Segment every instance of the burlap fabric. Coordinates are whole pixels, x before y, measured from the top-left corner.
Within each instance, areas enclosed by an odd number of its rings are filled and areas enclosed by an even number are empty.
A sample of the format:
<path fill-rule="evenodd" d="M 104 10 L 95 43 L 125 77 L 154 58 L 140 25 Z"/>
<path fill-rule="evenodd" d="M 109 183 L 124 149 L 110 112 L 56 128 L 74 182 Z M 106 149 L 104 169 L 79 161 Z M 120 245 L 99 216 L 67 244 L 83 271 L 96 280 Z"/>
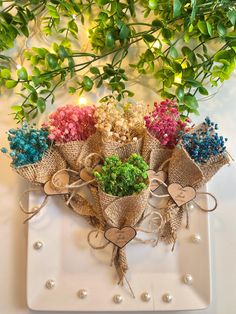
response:
<path fill-rule="evenodd" d="M 133 227 L 139 222 L 143 215 L 146 208 L 149 195 L 149 190 L 147 189 L 143 190 L 141 193 L 133 195 L 121 197 L 110 195 L 105 193 L 99 189 L 99 196 L 101 208 L 105 219 L 106 223 L 110 226 L 121 228 L 124 226 L 129 226 Z M 125 248 L 117 249 L 114 261 L 117 271 L 119 277 L 119 281 L 122 283 L 125 275 L 128 269 L 128 266 L 125 252 Z"/>
<path fill-rule="evenodd" d="M 212 178 L 223 165 L 229 164 L 230 160 L 228 156 L 227 152 L 211 157 L 206 163 L 202 164 L 198 164 L 193 160 L 180 142 L 178 146 L 174 150 L 171 158 L 169 163 L 168 172 L 168 183 L 178 183 L 183 187 L 187 186 L 191 186 L 197 189 L 201 188 L 205 184 Z M 161 237 L 166 243 L 170 243 L 175 241 L 177 233 L 181 226 L 183 217 L 184 209 L 183 207 L 178 207 L 173 205 L 167 205 L 166 212 L 169 217 L 166 219 Z M 204 130 L 207 126 L 201 124 L 190 131 L 192 132 L 199 132 L 200 130 Z"/>
<path fill-rule="evenodd" d="M 60 144 L 57 145 L 59 150 L 69 165 L 73 170 L 77 171 L 81 170 L 85 158 L 91 153 L 100 153 L 101 147 L 101 138 L 100 133 L 96 132 L 96 133 L 92 135 L 85 141 L 71 141 L 66 143 Z"/>
<path fill-rule="evenodd" d="M 197 189 L 201 188 L 205 184 L 216 174 L 221 167 L 225 165 L 231 163 L 228 155 L 226 152 L 210 158 L 206 163 L 199 165 L 190 157 L 188 153 L 182 145 L 178 148 L 176 147 L 174 151 L 171 159 L 169 163 L 168 172 L 168 179 L 169 183 L 178 183 L 183 186 L 191 186 Z"/>
<path fill-rule="evenodd" d="M 92 217 L 96 217 L 96 213 L 91 205 L 85 198 L 81 196 L 77 193 L 75 193 L 75 195 L 71 198 L 70 202 L 70 206 L 73 211 L 82 216 Z"/>
<path fill-rule="evenodd" d="M 41 161 L 37 162 L 37 163 L 24 166 L 16 168 L 14 166 L 13 168 L 17 173 L 32 183 L 38 183 L 43 184 L 50 180 L 52 177 L 58 170 L 66 168 L 66 163 L 57 149 L 58 148 L 52 147 L 45 153 Z"/>
<path fill-rule="evenodd" d="M 161 165 L 168 159 L 172 156 L 173 149 L 166 148 L 162 146 L 158 140 L 147 131 L 146 130 L 144 137 L 142 151 L 142 155 L 144 159 L 149 165 L 150 169 L 157 170 L 158 170 Z"/>
<path fill-rule="evenodd" d="M 129 143 L 123 144 L 118 142 L 112 141 L 106 141 L 104 138 L 102 141 L 102 155 L 105 157 L 113 156 L 117 156 L 122 160 L 124 160 L 130 157 L 130 155 L 134 154 L 135 153 L 140 154 L 141 152 L 143 140 L 142 136 L 135 141 L 133 141 Z"/>
<path fill-rule="evenodd" d="M 161 211 L 160 212 L 163 218 L 164 222 L 163 227 L 160 231 L 160 239 L 167 244 L 170 244 L 175 242 L 177 238 L 177 233 L 181 227 L 182 226 L 182 222 L 183 216 L 184 211 L 182 207 L 178 207 L 170 201 L 169 205 L 168 206 L 165 210 Z"/>

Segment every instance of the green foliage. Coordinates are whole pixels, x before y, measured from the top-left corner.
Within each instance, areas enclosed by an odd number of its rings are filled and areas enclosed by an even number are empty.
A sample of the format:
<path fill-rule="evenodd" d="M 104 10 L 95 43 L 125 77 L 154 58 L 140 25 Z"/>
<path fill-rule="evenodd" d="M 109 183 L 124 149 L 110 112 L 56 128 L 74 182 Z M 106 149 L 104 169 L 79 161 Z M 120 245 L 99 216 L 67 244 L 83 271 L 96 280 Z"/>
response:
<path fill-rule="evenodd" d="M 32 119 L 44 111 L 48 102 L 54 103 L 55 97 L 55 91 L 67 80 L 72 78 L 72 82 L 68 89 L 68 93 L 88 92 L 106 85 L 110 90 L 111 95 L 107 95 L 103 100 L 112 95 L 120 101 L 126 96 L 132 97 L 133 93 L 126 88 L 129 78 L 128 69 L 125 69 L 124 62 L 130 59 L 130 51 L 138 44 L 142 44 L 144 48 L 140 54 L 132 59 L 131 68 L 143 76 L 152 75 L 156 80 L 155 91 L 165 98 L 178 99 L 179 109 L 184 117 L 192 113 L 198 114 L 198 95 L 208 96 L 209 92 L 207 86 L 216 86 L 229 78 L 235 68 L 236 50 L 236 1 L 232 0 L 144 0 L 137 2 L 133 0 L 126 1 L 116 0 L 33 0 L 19 1 L 7 1 L 3 8 L 1 1 L 0 24 L 0 58 L 0 85 L 8 89 L 21 88 L 21 94 L 23 101 L 14 112 L 17 120 Z M 31 66 L 16 71 L 11 69 L 13 62 L 4 55 L 5 51 L 14 46 L 14 42 L 17 36 L 28 37 L 30 32 L 29 23 L 35 20 L 42 11 L 43 17 L 42 29 L 46 36 L 60 35 L 60 41 L 52 45 L 53 51 L 40 47 L 30 49 L 25 51 L 25 57 Z M 84 52 L 79 51 L 72 39 L 80 40 L 80 25 L 85 23 L 90 25 L 88 30 L 90 44 L 93 50 Z M 218 48 L 213 52 L 208 45 L 212 43 Z"/>
<path fill-rule="evenodd" d="M 107 157 L 102 168 L 101 172 L 95 172 L 94 174 L 97 181 L 101 189 L 105 192 L 109 194 L 122 197 L 128 195 L 136 194 L 140 193 L 143 189 L 147 188 L 148 180 L 148 173 L 147 175 L 148 166 L 140 155 L 136 154 L 132 154 L 125 163 L 123 162 L 116 156 Z"/>

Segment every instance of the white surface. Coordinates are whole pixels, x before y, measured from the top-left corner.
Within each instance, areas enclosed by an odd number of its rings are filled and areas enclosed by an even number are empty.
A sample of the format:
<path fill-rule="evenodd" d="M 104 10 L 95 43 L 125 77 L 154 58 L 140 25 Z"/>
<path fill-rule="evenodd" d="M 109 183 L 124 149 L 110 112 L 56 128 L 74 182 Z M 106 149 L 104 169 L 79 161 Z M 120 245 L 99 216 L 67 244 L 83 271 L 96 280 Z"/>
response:
<path fill-rule="evenodd" d="M 71 211 L 65 206 L 62 197 L 49 197 L 49 201 L 40 213 L 29 222 L 28 234 L 27 304 L 30 308 L 36 310 L 95 311 L 118 311 L 172 310 L 199 309 L 206 308 L 211 300 L 210 291 L 209 231 L 208 215 L 197 208 L 190 210 L 189 214 L 191 223 L 189 229 L 180 232 L 174 252 L 171 252 L 171 247 L 161 243 L 155 247 L 131 241 L 126 247 L 126 251 L 129 268 L 127 276 L 136 297 L 135 299 L 131 296 L 127 286 L 122 287 L 117 285 L 117 277 L 115 268 L 110 266 L 112 251 L 111 244 L 106 249 L 95 250 L 90 247 L 87 241 L 87 235 L 90 230 L 94 230 L 84 218 Z M 41 198 L 37 193 L 30 196 L 30 209 L 41 202 Z M 193 284 L 188 286 L 182 282 L 184 274 L 191 274 L 193 278 Z M 140 295 L 147 290 L 153 298 L 150 302 L 143 302 Z M 77 291 L 85 288 L 88 292 L 88 297 L 82 300 L 77 297 Z M 202 207 L 206 208 L 206 196 L 200 195 L 195 199 Z M 120 304 L 114 304 L 113 299 L 114 294 L 121 294 L 125 300 Z M 168 304 L 162 301 L 162 296 L 168 292 L 173 296 L 172 302 Z M 51 290 L 45 289 L 45 283 L 49 280 L 55 280 L 55 287 Z M 202 239 L 198 244 L 191 242 L 192 235 L 199 233 Z M 43 247 L 37 251 L 33 249 L 33 244 L 39 240 L 43 242 Z M 105 244 L 102 236 L 94 242 L 98 245 Z M 144 233 L 138 233 L 138 238 L 143 237 Z"/>
<path fill-rule="evenodd" d="M 27 188 L 23 184 L 24 181 L 17 176 L 9 167 L 9 160 L 1 156 L 0 163 L 0 195 L 1 199 L 0 214 L 0 314 L 26 314 L 33 313 L 27 308 L 26 299 L 26 258 L 27 254 L 26 249 L 27 240 L 26 235 L 26 226 L 22 224 L 23 216 L 18 207 L 19 195 Z M 236 165 L 234 162 L 230 167 L 226 167 L 218 173 L 209 185 L 209 191 L 216 195 L 219 203 L 217 210 L 211 214 L 212 253 L 213 293 L 213 301 L 207 310 L 193 312 L 196 314 L 235 314 L 236 304 L 235 284 L 236 280 L 235 264 L 236 256 L 236 212 L 235 208 L 236 198 L 235 188 L 236 184 Z M 235 89 L 236 81 L 235 77 L 225 83 L 224 86 L 214 98 L 210 100 L 202 102 L 201 107 L 202 118 L 207 114 L 211 116 L 219 124 L 223 134 L 229 138 L 228 148 L 231 154 L 236 157 L 236 139 L 235 135 L 236 127 L 236 108 L 235 103 L 236 93 Z M 9 99 L 9 95 L 1 96 L 0 113 L 0 129 L 1 135 L 0 146 L 4 145 L 6 141 L 4 132 L 10 127 L 14 125 L 11 116 L 7 116 L 10 110 Z M 150 102 L 155 99 L 149 96 Z M 201 262 L 201 255 L 197 259 Z M 192 312 L 182 312 L 185 314 L 189 314 Z M 149 91 L 145 90 L 147 96 Z M 134 89 L 138 89 L 137 85 Z"/>

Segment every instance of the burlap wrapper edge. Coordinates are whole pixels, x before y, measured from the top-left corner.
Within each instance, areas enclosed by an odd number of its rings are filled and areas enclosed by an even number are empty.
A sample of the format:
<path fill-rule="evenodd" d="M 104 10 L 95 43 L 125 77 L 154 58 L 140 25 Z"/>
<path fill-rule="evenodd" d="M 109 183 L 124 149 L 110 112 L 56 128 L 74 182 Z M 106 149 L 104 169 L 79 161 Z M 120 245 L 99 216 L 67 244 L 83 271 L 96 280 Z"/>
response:
<path fill-rule="evenodd" d="M 96 132 L 87 139 L 88 140 L 82 141 L 72 141 L 65 143 L 61 144 L 57 144 L 57 146 L 62 155 L 65 159 L 68 164 L 73 170 L 77 171 L 81 170 L 84 160 L 90 153 L 100 153 L 101 147 L 101 136 L 99 132 Z"/>
<path fill-rule="evenodd" d="M 46 151 L 41 161 L 40 161 L 36 163 L 16 168 L 12 166 L 15 171 L 30 182 L 33 183 L 43 184 L 50 180 L 51 178 L 58 170 L 66 168 L 66 163 L 59 152 L 56 147 L 52 147 L 47 151 Z"/>
<path fill-rule="evenodd" d="M 143 139 L 143 137 L 141 137 L 136 140 L 138 141 L 134 141 L 124 144 L 118 142 L 112 141 L 106 141 L 104 138 L 102 141 L 102 155 L 105 157 L 113 156 L 117 156 L 122 160 L 124 160 L 130 157 L 130 155 L 131 155 L 135 153 L 140 154 L 142 149 Z"/>
<path fill-rule="evenodd" d="M 166 148 L 161 145 L 159 141 L 146 130 L 144 137 L 142 151 L 142 155 L 144 159 L 149 165 L 150 169 L 157 171 L 162 164 L 168 159 L 172 156 L 173 149 Z"/>
<path fill-rule="evenodd" d="M 184 187 L 187 186 L 191 186 L 196 189 L 199 189 L 211 179 L 220 169 L 223 166 L 230 163 L 229 155 L 226 152 L 210 158 L 205 164 L 199 165 L 190 157 L 188 153 L 185 149 L 181 143 L 180 148 L 178 147 L 175 148 L 171 159 L 169 163 L 168 172 L 168 179 L 169 183 L 178 183 Z"/>

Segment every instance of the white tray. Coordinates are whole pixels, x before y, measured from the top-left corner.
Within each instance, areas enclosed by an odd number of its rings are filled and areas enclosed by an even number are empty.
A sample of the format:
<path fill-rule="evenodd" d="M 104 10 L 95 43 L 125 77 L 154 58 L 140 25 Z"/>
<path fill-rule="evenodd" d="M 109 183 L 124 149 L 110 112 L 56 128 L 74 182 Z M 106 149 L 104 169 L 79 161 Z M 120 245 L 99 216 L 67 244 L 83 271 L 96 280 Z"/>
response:
<path fill-rule="evenodd" d="M 49 198 L 47 206 L 28 223 L 28 259 L 27 282 L 27 301 L 29 308 L 35 310 L 62 311 L 155 311 L 204 309 L 209 305 L 211 298 L 210 275 L 209 220 L 208 214 L 196 208 L 190 211 L 190 229 L 184 229 L 179 232 L 178 240 L 174 252 L 171 252 L 171 247 L 163 244 L 153 247 L 132 241 L 126 246 L 129 267 L 128 278 L 136 297 L 134 300 L 131 296 L 128 287 L 118 287 L 115 268 L 109 266 L 111 255 L 109 247 L 103 250 L 94 250 L 87 244 L 87 235 L 91 228 L 86 220 L 67 208 L 60 197 L 54 196 Z M 191 274 L 193 278 L 192 286 L 184 284 L 182 277 L 186 274 Z M 39 194 L 30 196 L 30 206 L 39 204 Z M 140 296 L 146 290 L 151 296 L 151 302 L 143 302 Z M 86 289 L 89 295 L 84 299 L 80 299 L 77 294 L 79 289 Z M 116 293 L 123 296 L 123 302 L 119 304 L 113 303 L 113 297 Z M 162 298 L 165 293 L 170 293 L 173 297 L 172 302 L 166 304 Z M 45 287 L 45 283 L 50 279 L 55 281 L 55 287 L 50 290 Z M 195 233 L 201 235 L 201 241 L 197 244 L 192 242 L 192 237 Z M 36 241 L 40 241 L 44 244 L 40 250 L 36 250 L 32 247 Z M 206 200 L 203 196 L 201 202 L 206 204 Z"/>

